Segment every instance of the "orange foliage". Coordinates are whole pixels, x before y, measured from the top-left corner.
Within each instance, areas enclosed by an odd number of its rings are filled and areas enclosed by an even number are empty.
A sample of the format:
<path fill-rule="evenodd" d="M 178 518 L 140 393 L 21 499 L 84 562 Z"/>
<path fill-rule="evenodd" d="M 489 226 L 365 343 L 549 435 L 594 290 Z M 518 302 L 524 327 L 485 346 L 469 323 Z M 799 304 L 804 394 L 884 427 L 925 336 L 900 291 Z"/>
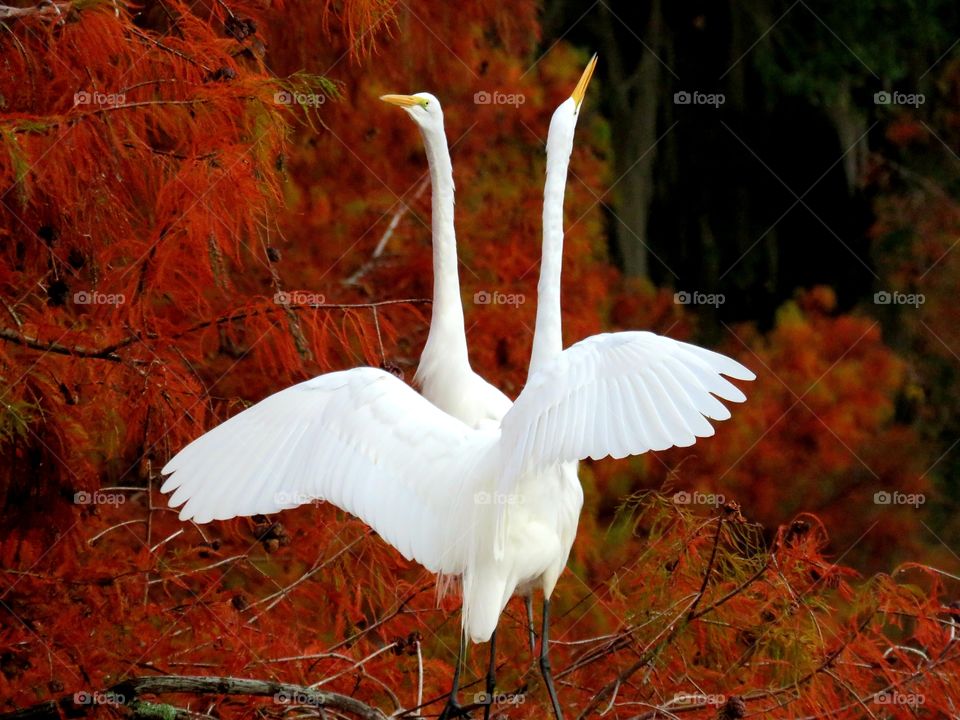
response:
<path fill-rule="evenodd" d="M 726 328 L 725 350 L 741 359 L 759 375 L 747 389 L 748 401 L 734 410 L 734 420 L 718 425 L 715 437 L 692 447 L 637 457 L 628 463 L 605 461 L 595 467 L 602 501 L 608 508 L 627 491 L 640 487 L 707 493 L 709 502 L 735 498 L 761 523 L 773 527 L 800 512 L 815 512 L 831 529 L 831 550 L 856 566 L 880 571 L 925 549 L 920 514 L 917 505 L 876 503 L 874 493 L 922 494 L 932 501 L 935 491 L 925 474 L 924 454 L 904 451 L 922 443 L 914 428 L 895 417 L 896 405 L 909 386 L 904 362 L 883 342 L 879 320 L 866 316 L 836 314 L 833 290 L 819 286 L 780 307 L 773 330 L 763 335 L 750 325 Z M 618 301 L 613 318 L 629 327 L 650 327 L 683 338 L 694 331 L 666 293 L 640 290 Z M 848 522 L 851 507 L 856 509 L 857 523 Z"/>
<path fill-rule="evenodd" d="M 0 75 L 0 372 L 5 380 L 0 411 L 0 618 L 0 710 L 109 687 L 134 675 L 213 674 L 322 685 L 388 711 L 415 705 L 421 671 L 426 713 L 434 713 L 449 686 L 458 626 L 453 600 L 436 607 L 433 580 L 354 521 L 326 505 L 201 527 L 181 525 L 157 492 L 157 468 L 180 446 L 251 401 L 320 371 L 369 363 L 411 376 L 425 335 L 430 278 L 429 194 L 419 190 L 426 167 L 418 133 L 406 116 L 376 100 L 381 93 L 432 90 L 442 97 L 453 151 L 466 318 L 473 363 L 511 396 L 522 386 L 530 347 L 539 252 L 542 143 L 551 110 L 571 90 L 584 58 L 563 42 L 536 64 L 537 5 L 525 0 L 500 10 L 485 3 L 281 2 L 219 1 L 207 6 L 169 0 L 137 6 L 91 1 L 42 6 L 10 22 L 0 40 L 5 66 Z M 948 578 L 922 566 L 865 583 L 825 558 L 853 544 L 843 518 L 852 502 L 867 519 L 880 511 L 869 496 L 877 487 L 929 493 L 920 471 L 897 446 L 919 442 L 893 413 L 907 374 L 868 316 L 836 314 L 830 292 L 817 288 L 783 307 L 769 335 L 747 326 L 730 329 L 725 348 L 759 372 L 748 401 L 712 439 L 694 448 L 583 468 L 587 503 L 578 543 L 556 595 L 555 663 L 562 697 L 572 710 L 629 718 L 654 707 L 704 718 L 747 709 L 780 717 L 860 717 L 865 705 L 899 718 L 915 708 L 877 698 L 920 693 L 926 717 L 952 711 L 958 672 Z M 568 343 L 612 324 L 688 337 L 698 328 L 665 291 L 621 281 L 607 263 L 599 201 L 609 172 L 603 119 L 583 115 L 568 188 L 564 310 Z M 509 606 L 500 638 L 501 710 L 510 717 L 544 717 L 546 698 L 528 661 L 522 608 Z M 649 496 L 622 507 L 620 497 L 668 483 L 671 490 L 710 490 L 740 500 L 745 514 L 774 528 L 802 510 L 825 517 L 837 545 L 811 516 L 765 533 L 730 503 L 707 516 Z M 859 553 L 916 538 L 913 508 L 897 507 L 856 548 Z M 286 706 L 242 697 L 216 697 L 213 714 L 222 717 L 281 716 Z M 483 290 L 523 296 L 518 306 L 468 302 Z M 480 687 L 485 661 L 475 651 L 466 678 L 467 699 Z M 476 104 L 476 92 L 522 96 L 517 105 Z M 161 700 L 206 709 L 209 700 L 174 696 Z"/>

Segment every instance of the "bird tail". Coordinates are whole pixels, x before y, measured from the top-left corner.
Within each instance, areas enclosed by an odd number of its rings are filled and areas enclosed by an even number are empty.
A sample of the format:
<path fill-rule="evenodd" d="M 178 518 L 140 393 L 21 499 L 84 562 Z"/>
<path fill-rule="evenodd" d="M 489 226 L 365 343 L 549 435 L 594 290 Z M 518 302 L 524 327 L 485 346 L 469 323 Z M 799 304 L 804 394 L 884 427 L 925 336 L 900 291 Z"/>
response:
<path fill-rule="evenodd" d="M 436 600 L 438 608 L 442 600 L 448 595 L 458 594 L 462 593 L 462 578 L 458 575 L 441 573 L 437 576 L 436 587 Z"/>
<path fill-rule="evenodd" d="M 509 516 L 505 508 L 501 506 L 496 513 L 496 520 L 494 536 L 494 560 L 499 561 L 504 559 L 505 543 L 508 527 Z"/>

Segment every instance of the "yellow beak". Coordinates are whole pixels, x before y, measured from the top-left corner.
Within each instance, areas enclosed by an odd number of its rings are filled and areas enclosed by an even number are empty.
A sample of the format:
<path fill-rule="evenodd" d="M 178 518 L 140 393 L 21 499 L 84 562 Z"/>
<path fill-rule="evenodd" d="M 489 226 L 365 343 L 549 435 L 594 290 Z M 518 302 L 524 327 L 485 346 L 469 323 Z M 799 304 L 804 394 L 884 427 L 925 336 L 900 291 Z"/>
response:
<path fill-rule="evenodd" d="M 594 54 L 584 71 L 571 97 L 574 99 L 577 108 L 578 110 L 583 101 L 586 91 L 588 85 L 594 72 L 597 63 L 598 55 Z"/>
<path fill-rule="evenodd" d="M 402 107 L 426 106 L 427 102 L 425 99 L 409 95 L 404 95 L 388 94 L 380 97 L 381 100 L 388 103 Z"/>

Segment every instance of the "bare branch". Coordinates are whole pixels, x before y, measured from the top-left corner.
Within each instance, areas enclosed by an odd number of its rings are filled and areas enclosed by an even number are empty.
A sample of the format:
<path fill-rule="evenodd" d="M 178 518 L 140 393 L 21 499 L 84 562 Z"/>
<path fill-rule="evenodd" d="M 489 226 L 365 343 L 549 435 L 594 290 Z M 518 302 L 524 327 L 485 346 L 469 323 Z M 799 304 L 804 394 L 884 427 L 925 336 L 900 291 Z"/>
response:
<path fill-rule="evenodd" d="M 364 720 L 387 720 L 381 711 L 353 698 L 338 693 L 318 691 L 302 686 L 271 681 L 211 676 L 183 676 L 167 675 L 128 679 L 105 690 L 102 694 L 118 704 L 134 709 L 134 714 L 140 704 L 139 697 L 145 694 L 239 695 L 261 697 L 273 697 L 276 701 L 296 705 L 306 705 L 316 708 L 328 708 L 349 713 Z M 55 701 L 49 701 L 10 713 L 0 715 L 0 720 L 17 720 L 49 718 L 59 720 L 61 708 L 73 717 L 82 709 L 95 710 L 97 705 L 76 705 L 74 695 L 67 695 Z"/>
<path fill-rule="evenodd" d="M 32 15 L 46 15 L 61 16 L 63 12 L 70 8 L 70 3 L 55 3 L 47 0 L 32 7 L 22 8 L 13 7 L 5 5 L 0 5 L 0 20 L 17 19 Z"/>
<path fill-rule="evenodd" d="M 13 329 L 0 327 L 0 339 L 32 349 L 58 354 L 117 362 L 123 362 L 123 358 L 116 353 L 119 350 L 145 338 L 134 334 L 117 342 L 101 348 L 91 348 L 83 346 L 67 346 L 57 342 L 40 340 Z M 321 310 L 373 309 L 381 306 L 401 304 L 423 304 L 430 303 L 431 299 L 421 298 L 411 298 L 366 303 L 344 304 L 292 304 L 279 305 L 275 308 L 262 308 L 246 312 L 237 313 L 201 322 L 187 328 L 167 339 L 176 339 L 192 332 L 214 325 L 220 325 L 273 311 L 298 311 L 310 309 Z"/>

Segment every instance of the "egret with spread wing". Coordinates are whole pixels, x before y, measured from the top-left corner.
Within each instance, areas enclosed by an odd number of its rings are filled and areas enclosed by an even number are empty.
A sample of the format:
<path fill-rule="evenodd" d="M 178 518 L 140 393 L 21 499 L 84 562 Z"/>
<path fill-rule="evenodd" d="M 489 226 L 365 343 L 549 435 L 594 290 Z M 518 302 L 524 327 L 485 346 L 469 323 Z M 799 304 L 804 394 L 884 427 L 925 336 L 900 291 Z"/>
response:
<path fill-rule="evenodd" d="M 755 375 L 738 363 L 717 353 L 648 332 L 622 332 L 592 336 L 563 351 L 561 325 L 561 277 L 563 246 L 563 201 L 578 114 L 598 58 L 593 56 L 571 97 L 559 106 L 551 118 L 546 147 L 547 163 L 543 210 L 543 242 L 533 345 L 526 386 L 502 421 L 496 497 L 507 500 L 497 509 L 492 564 L 500 569 L 508 592 L 516 579 L 503 571 L 511 564 L 497 562 L 513 553 L 515 545 L 534 541 L 531 528 L 538 528 L 552 547 L 541 574 L 519 578 L 520 592 L 543 591 L 540 667 L 556 718 L 562 717 L 549 665 L 549 599 L 570 554 L 584 497 L 577 476 L 577 461 L 586 458 L 620 457 L 688 445 L 715 432 L 707 418 L 721 421 L 730 417 L 728 409 L 713 396 L 739 403 L 746 397 L 721 375 L 751 381 Z"/>
<path fill-rule="evenodd" d="M 432 191 L 432 231 L 434 290 L 430 328 L 414 381 L 421 389 L 421 394 L 441 409 L 473 427 L 496 427 L 512 404 L 508 397 L 473 371 L 468 359 L 460 292 L 454 214 L 454 185 L 451 160 L 445 131 L 442 107 L 438 99 L 431 94 L 422 92 L 411 95 L 382 95 L 381 100 L 404 109 L 420 129 L 426 151 Z M 535 652 L 532 598 L 529 593 L 524 597 L 531 653 Z M 495 636 L 491 636 L 489 683 L 492 683 L 495 664 Z"/>
<path fill-rule="evenodd" d="M 723 355 L 643 331 L 596 335 L 562 350 L 560 330 L 560 276 L 563 191 L 576 122 L 594 60 L 571 97 L 559 107 L 551 121 L 544 214 L 544 248 L 533 355 L 527 384 L 498 427 L 472 427 L 443 411 L 389 373 L 368 367 L 326 374 L 278 392 L 233 417 L 186 446 L 162 470 L 168 477 L 160 490 L 171 493 L 170 506 L 181 506 L 180 519 L 201 522 L 283 510 L 319 497 L 362 519 L 407 558 L 416 560 L 433 572 L 462 576 L 464 633 L 475 643 L 491 639 L 502 611 L 512 594 L 543 590 L 545 631 L 550 596 L 569 555 L 583 498 L 575 472 L 578 459 L 618 457 L 692 443 L 714 432 L 707 419 L 725 420 L 730 414 L 717 398 L 740 403 L 745 396 L 722 376 L 751 380 L 752 372 Z M 549 673 L 547 632 L 543 634 L 540 663 L 556 717 L 563 717 Z M 444 716 L 456 711 L 456 679 Z"/>

